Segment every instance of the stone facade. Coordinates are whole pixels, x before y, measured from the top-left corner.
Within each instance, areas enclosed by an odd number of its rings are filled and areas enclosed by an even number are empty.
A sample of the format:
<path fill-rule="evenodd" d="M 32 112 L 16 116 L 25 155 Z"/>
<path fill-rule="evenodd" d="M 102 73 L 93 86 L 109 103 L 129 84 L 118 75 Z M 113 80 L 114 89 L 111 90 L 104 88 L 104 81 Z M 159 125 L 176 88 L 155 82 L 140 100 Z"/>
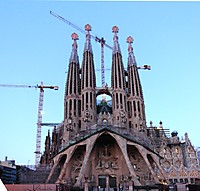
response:
<path fill-rule="evenodd" d="M 184 142 L 179 141 L 176 133 L 172 134 L 171 138 L 167 135 L 167 131 L 163 128 L 161 122 L 159 127 L 153 127 L 152 122 L 148 128 L 146 124 L 145 109 L 142 88 L 138 72 L 138 69 L 132 47 L 133 39 L 130 35 L 127 39 L 128 47 L 128 56 L 127 71 L 124 66 L 117 34 L 119 30 L 116 25 L 112 29 L 114 34 L 112 56 L 111 88 L 107 86 L 101 87 L 96 87 L 96 83 L 93 53 L 90 38 L 91 25 L 86 25 L 86 41 L 83 54 L 83 58 L 81 68 L 79 65 L 79 59 L 77 51 L 77 47 L 78 34 L 72 34 L 73 43 L 71 56 L 69 62 L 68 74 L 64 102 L 64 120 L 62 124 L 53 130 L 51 142 L 50 135 L 47 135 L 44 154 L 41 158 L 41 164 L 52 164 L 52 169 L 47 179 L 47 183 L 51 182 L 56 179 L 56 183 L 62 183 L 69 187 L 80 187 L 86 190 L 90 188 L 100 190 L 108 189 L 112 190 L 121 189 L 127 189 L 132 190 L 134 184 L 136 186 L 153 185 L 173 181 L 191 182 L 200 176 L 200 173 L 195 152 L 186 133 Z M 102 100 L 97 100 L 98 95 L 102 95 Z"/>

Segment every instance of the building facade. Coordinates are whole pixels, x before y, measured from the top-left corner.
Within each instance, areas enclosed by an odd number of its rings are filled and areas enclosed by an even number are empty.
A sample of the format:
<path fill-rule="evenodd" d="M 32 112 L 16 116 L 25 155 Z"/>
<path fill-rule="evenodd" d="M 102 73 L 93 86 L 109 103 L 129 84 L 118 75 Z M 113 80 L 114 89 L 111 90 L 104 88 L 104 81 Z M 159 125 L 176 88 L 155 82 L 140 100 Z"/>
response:
<path fill-rule="evenodd" d="M 52 136 L 48 134 L 45 144 L 45 151 L 41 158 L 41 164 L 52 164 L 52 169 L 47 179 L 47 183 L 55 182 L 64 184 L 69 187 L 78 187 L 87 189 L 91 188 L 101 190 L 108 189 L 112 190 L 127 189 L 131 190 L 133 186 L 154 185 L 159 183 L 185 181 L 187 172 L 187 182 L 195 181 L 195 177 L 200 176 L 200 173 L 194 150 L 186 134 L 184 143 L 179 141 L 176 133 L 169 137 L 166 130 L 162 127 L 162 123 L 157 127 L 153 127 L 152 122 L 148 128 L 146 124 L 145 108 L 142 88 L 137 65 L 132 46 L 133 39 L 130 35 L 126 41 L 128 44 L 128 53 L 127 69 L 125 69 L 121 53 L 118 34 L 119 30 L 117 26 L 112 27 L 112 32 L 114 33 L 111 66 L 111 86 L 96 87 L 96 79 L 93 53 L 90 34 L 91 26 L 87 24 L 85 27 L 86 33 L 86 38 L 81 66 L 79 62 L 77 39 L 78 41 L 78 35 L 74 33 L 72 35 L 73 42 L 71 55 L 69 60 L 68 73 L 64 101 L 64 119 L 62 124 L 53 130 Z M 99 95 L 103 96 L 101 100 L 96 100 Z"/>
<path fill-rule="evenodd" d="M 16 183 L 17 179 L 17 168 L 15 164 L 15 161 L 13 160 L 8 160 L 6 156 L 5 158 L 5 161 L 0 161 L 0 178 L 4 184 L 11 184 Z"/>
<path fill-rule="evenodd" d="M 197 150 L 197 155 L 199 163 L 200 165 L 200 147 L 197 147 L 196 152 Z"/>

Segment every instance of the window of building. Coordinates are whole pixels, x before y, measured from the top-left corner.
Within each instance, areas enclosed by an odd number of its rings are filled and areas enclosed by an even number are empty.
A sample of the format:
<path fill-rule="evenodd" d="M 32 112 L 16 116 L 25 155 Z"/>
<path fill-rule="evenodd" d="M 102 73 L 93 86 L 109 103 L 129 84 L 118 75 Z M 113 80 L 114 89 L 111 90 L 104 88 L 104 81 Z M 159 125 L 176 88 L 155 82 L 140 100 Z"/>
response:
<path fill-rule="evenodd" d="M 133 103 L 134 111 L 136 111 L 136 104 L 134 100 Z"/>
<path fill-rule="evenodd" d="M 72 100 L 70 98 L 69 103 L 69 109 L 71 112 L 72 108 Z"/>
<path fill-rule="evenodd" d="M 88 104 L 88 92 L 86 92 L 86 107 Z"/>
<path fill-rule="evenodd" d="M 79 130 L 81 130 L 81 120 L 79 120 Z"/>
<path fill-rule="evenodd" d="M 129 129 L 131 129 L 131 121 L 129 121 Z"/>
<path fill-rule="evenodd" d="M 91 106 L 93 106 L 92 102 L 93 103 L 92 91 L 91 93 L 90 91 L 90 106 L 92 110 L 93 107 Z"/>
<path fill-rule="evenodd" d="M 122 105 L 123 104 L 122 101 L 122 94 L 120 92 L 120 104 Z"/>
<path fill-rule="evenodd" d="M 84 93 L 82 96 L 82 112 L 84 109 Z"/>
<path fill-rule="evenodd" d="M 184 180 L 185 183 L 188 183 L 188 179 L 186 177 Z"/>
<path fill-rule="evenodd" d="M 76 100 L 74 100 L 74 116 L 76 116 L 76 110 L 77 112 L 76 107 Z"/>
<path fill-rule="evenodd" d="M 102 175 L 100 175 L 99 174 L 98 179 L 99 184 L 97 184 L 101 187 L 99 188 L 106 188 L 106 176 Z"/>
<path fill-rule="evenodd" d="M 78 115 L 81 116 L 81 100 L 78 100 Z"/>

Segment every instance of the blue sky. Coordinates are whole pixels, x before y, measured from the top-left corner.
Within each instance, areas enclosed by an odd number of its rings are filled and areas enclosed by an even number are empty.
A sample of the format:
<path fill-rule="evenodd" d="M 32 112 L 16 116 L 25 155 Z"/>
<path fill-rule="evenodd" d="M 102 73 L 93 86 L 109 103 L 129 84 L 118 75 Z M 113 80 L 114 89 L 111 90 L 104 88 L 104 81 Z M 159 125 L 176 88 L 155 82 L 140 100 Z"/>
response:
<path fill-rule="evenodd" d="M 199 51 L 200 41 L 200 2 L 119 2 L 112 1 L 108 2 L 78 1 L 69 2 L 65 1 L 0 1 L 1 24 L 0 37 L 0 84 L 17 84 L 36 85 L 43 81 L 45 85 L 58 85 L 60 90 L 56 91 L 46 89 L 44 93 L 44 109 L 43 122 L 63 122 L 63 104 L 67 69 L 72 45 L 71 35 L 74 31 L 79 35 L 78 48 L 79 58 L 81 64 L 85 35 L 49 14 L 50 10 L 59 14 L 82 28 L 88 23 L 92 25 L 92 34 L 106 39 L 107 44 L 113 45 L 112 27 L 116 24 L 119 28 L 119 39 L 125 67 L 127 64 L 127 46 L 126 39 L 130 34 L 135 39 L 133 45 L 138 66 L 146 64 L 151 65 L 152 71 L 139 71 L 145 100 L 147 126 L 152 119 L 154 125 L 158 126 L 160 119 L 163 123 L 164 128 L 169 128 L 171 132 L 177 130 L 180 137 L 187 131 L 193 146 L 200 146 L 199 137 L 199 128 L 200 88 L 199 84 L 200 78 L 200 55 Z M 36 131 L 39 91 L 33 88 L 6 88 L 0 87 L 1 122 L 0 145 L 0 160 L 4 160 L 6 155 L 10 159 L 15 159 L 17 164 L 34 164 L 35 160 Z M 94 41 L 92 41 L 96 69 L 100 69 L 100 45 Z M 105 68 L 111 68 L 111 50 L 105 47 Z M 42 128 L 42 148 L 44 139 L 48 131 L 47 127 Z M 106 70 L 106 81 L 110 86 L 110 72 Z M 97 72 L 97 84 L 101 87 L 100 72 Z"/>

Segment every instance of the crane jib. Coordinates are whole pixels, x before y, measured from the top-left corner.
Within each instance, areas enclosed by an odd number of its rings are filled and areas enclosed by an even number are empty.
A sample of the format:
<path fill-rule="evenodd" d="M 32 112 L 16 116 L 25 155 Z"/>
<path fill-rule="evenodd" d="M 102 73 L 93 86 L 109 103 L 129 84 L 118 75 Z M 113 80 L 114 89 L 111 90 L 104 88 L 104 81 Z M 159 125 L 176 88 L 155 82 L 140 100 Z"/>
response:
<path fill-rule="evenodd" d="M 103 37 L 101 38 L 98 37 L 91 34 L 90 33 L 90 37 L 94 39 L 95 41 L 100 43 L 101 45 L 101 73 L 102 83 L 102 87 L 106 86 L 105 85 L 105 78 L 104 63 L 104 46 L 105 46 L 110 49 L 113 50 L 113 48 L 107 44 L 104 42 L 106 42 L 104 38 Z M 50 14 L 64 22 L 81 32 L 85 34 L 86 34 L 86 31 L 69 21 L 67 20 L 61 16 L 51 11 L 50 10 Z"/>

